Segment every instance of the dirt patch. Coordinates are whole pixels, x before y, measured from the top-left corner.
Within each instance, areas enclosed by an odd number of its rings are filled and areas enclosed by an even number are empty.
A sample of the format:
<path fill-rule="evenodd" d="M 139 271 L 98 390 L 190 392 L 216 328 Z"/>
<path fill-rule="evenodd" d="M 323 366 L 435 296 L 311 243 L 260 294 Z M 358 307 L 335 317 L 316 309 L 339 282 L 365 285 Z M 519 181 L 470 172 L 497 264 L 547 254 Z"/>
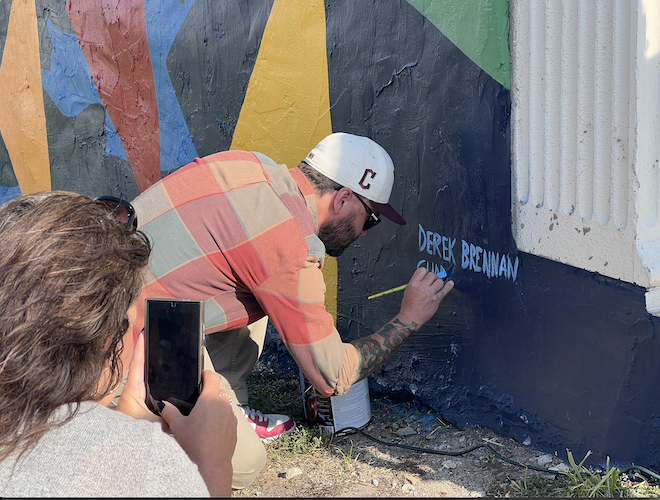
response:
<path fill-rule="evenodd" d="M 245 490 L 233 492 L 235 497 L 401 497 L 415 496 L 436 497 L 502 497 L 520 495 L 514 484 L 539 473 L 509 463 L 497 457 L 493 452 L 521 464 L 548 469 L 562 463 L 559 457 L 546 454 L 480 427 L 460 429 L 443 421 L 437 413 L 417 401 L 398 401 L 382 395 L 371 395 L 372 420 L 364 430 L 372 439 L 359 433 L 325 440 L 319 448 L 293 453 L 283 453 L 277 442 L 268 446 L 268 461 L 264 470 L 254 484 Z M 251 378 L 250 405 L 265 412 L 286 413 L 293 416 L 298 426 L 306 426 L 298 374 L 281 370 L 273 361 L 259 363 Z M 553 482 L 555 475 L 540 474 L 544 481 Z M 480 447 L 464 454 L 465 450 L 476 446 Z M 311 429 L 313 435 L 318 435 L 318 429 Z"/>

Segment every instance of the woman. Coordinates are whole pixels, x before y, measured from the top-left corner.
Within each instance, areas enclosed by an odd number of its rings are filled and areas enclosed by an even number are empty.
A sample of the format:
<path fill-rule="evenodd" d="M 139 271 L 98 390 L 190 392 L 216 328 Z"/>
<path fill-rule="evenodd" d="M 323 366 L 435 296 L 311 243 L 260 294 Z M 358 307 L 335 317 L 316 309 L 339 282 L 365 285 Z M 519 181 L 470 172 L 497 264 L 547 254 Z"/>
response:
<path fill-rule="evenodd" d="M 151 248 L 145 235 L 118 221 L 105 203 L 77 194 L 62 192 L 44 192 L 15 199 L 0 208 L 0 496 L 231 496 L 231 460 L 236 440 L 236 425 L 227 394 L 220 394 L 218 376 L 205 370 L 202 394 L 190 415 L 184 418 L 172 404 L 162 403 L 161 419 L 146 409 L 143 377 L 144 351 L 142 335 L 134 346 L 132 331 L 143 273 Z M 127 383 L 116 412 L 105 407 L 112 400 L 133 357 Z M 162 431 L 167 428 L 175 438 Z"/>

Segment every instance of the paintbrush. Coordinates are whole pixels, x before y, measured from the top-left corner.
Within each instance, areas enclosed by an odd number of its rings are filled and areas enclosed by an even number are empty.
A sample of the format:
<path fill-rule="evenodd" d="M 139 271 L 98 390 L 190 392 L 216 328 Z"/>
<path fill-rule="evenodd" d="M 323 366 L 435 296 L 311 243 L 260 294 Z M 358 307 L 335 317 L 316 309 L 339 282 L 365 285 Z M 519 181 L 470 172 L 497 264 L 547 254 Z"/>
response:
<path fill-rule="evenodd" d="M 367 299 L 371 299 L 383 296 L 392 293 L 403 290 L 409 285 L 405 284 L 387 290 L 370 296 Z M 447 273 L 441 265 L 441 269 L 436 275 L 441 279 L 447 276 Z"/>

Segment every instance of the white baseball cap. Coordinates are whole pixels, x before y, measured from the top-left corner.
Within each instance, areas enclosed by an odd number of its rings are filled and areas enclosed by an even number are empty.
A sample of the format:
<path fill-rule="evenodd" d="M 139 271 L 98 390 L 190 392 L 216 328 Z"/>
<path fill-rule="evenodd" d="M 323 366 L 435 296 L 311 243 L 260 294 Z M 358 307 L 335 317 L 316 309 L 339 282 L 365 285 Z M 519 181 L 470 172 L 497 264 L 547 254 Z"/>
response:
<path fill-rule="evenodd" d="M 403 225 L 407 222 L 388 204 L 394 182 L 394 168 L 392 160 L 386 151 L 374 141 L 368 138 L 345 133 L 334 133 L 321 140 L 307 156 L 304 161 L 313 168 L 327 177 L 372 202 L 381 214 L 397 224 Z"/>

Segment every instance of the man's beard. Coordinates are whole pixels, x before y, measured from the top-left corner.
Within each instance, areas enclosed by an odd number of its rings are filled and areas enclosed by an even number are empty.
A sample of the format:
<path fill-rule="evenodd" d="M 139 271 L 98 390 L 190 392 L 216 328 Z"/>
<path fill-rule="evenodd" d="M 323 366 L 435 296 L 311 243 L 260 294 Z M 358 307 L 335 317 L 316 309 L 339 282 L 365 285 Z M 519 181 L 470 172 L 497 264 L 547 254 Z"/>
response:
<path fill-rule="evenodd" d="M 318 236 L 324 244 L 326 249 L 326 253 L 333 257 L 337 257 L 341 255 L 347 247 L 357 240 L 360 234 L 355 232 L 355 214 L 351 214 L 340 220 L 332 222 L 326 222 L 321 225 Z"/>

